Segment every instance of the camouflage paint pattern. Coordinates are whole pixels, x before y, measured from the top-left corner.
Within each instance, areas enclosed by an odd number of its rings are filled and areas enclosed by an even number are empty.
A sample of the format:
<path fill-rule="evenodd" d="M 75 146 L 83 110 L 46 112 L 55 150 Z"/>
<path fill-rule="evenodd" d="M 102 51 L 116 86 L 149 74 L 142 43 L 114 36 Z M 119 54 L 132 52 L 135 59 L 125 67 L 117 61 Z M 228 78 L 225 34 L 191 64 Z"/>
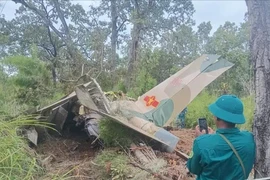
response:
<path fill-rule="evenodd" d="M 220 55 L 207 55 L 205 54 L 200 57 L 164 81 L 140 97 L 138 99 L 130 110 L 139 109 L 137 112 L 133 112 L 135 117 L 137 116 L 146 120 L 154 122 L 158 126 L 168 126 L 187 105 L 208 85 L 223 73 L 229 69 L 234 65 L 228 61 L 223 59 L 219 60 Z M 158 106 L 148 105 L 152 103 L 146 102 L 146 97 L 154 97 L 150 100 L 154 100 Z"/>
<path fill-rule="evenodd" d="M 87 90 L 83 90 L 84 87 L 76 88 L 76 93 L 81 103 L 88 108 L 98 111 L 102 115 L 106 116 L 140 133 L 158 141 L 165 145 L 168 152 L 172 152 L 175 148 L 179 139 L 179 138 L 160 127 L 169 125 L 184 108 L 209 84 L 234 65 L 228 61 L 224 60 L 217 60 L 221 56 L 215 55 L 203 55 L 197 59 L 170 77 L 143 95 L 135 102 L 131 101 L 123 102 L 119 102 L 118 107 L 110 112 L 118 112 L 118 114 L 111 113 L 111 114 L 100 112 L 94 104 L 89 95 Z"/>

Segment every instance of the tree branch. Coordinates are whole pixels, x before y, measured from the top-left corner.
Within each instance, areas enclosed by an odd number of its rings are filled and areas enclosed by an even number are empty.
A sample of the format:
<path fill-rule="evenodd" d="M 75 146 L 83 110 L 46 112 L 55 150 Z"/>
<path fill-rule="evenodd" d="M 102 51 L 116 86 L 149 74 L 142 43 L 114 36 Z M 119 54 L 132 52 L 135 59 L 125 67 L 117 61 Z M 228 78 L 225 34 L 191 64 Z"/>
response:
<path fill-rule="evenodd" d="M 125 23 L 126 21 L 127 23 L 127 19 L 125 19 L 118 28 L 117 30 L 117 34 L 119 31 Z"/>
<path fill-rule="evenodd" d="M 25 0 L 11 0 L 17 4 L 18 3 L 23 5 L 37 14 L 41 17 L 46 25 L 50 26 L 55 33 L 60 37 L 63 38 L 63 36 L 61 32 L 57 30 L 49 19 L 44 15 L 42 11 L 39 10 L 35 7 L 25 2 Z"/>
<path fill-rule="evenodd" d="M 66 21 L 62 12 L 60 8 L 58 0 L 53 0 L 55 7 L 57 11 L 59 17 L 61 21 L 65 31 L 65 33 L 68 37 L 69 35 L 69 29 L 67 25 Z"/>
<path fill-rule="evenodd" d="M 46 50 L 46 51 L 49 55 L 54 57 L 54 55 L 52 51 L 50 50 L 52 49 L 50 49 L 43 44 L 37 44 L 37 46 L 42 48 Z"/>

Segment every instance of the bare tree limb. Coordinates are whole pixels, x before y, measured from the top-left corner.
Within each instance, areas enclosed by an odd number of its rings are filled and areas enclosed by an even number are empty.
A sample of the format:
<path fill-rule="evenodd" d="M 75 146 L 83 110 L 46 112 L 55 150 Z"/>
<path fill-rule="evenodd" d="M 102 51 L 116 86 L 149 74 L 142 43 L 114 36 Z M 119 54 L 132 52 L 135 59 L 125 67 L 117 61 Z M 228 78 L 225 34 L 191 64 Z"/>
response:
<path fill-rule="evenodd" d="M 53 0 L 55 8 L 56 8 L 58 15 L 64 28 L 65 32 L 65 33 L 68 37 L 69 39 L 69 28 L 68 27 L 62 11 L 61 11 L 58 0 Z"/>
<path fill-rule="evenodd" d="M 39 15 L 43 20 L 46 25 L 50 26 L 50 28 L 52 28 L 55 33 L 60 37 L 63 38 L 63 34 L 58 30 L 56 29 L 52 23 L 46 16 L 43 12 L 39 10 L 35 7 L 34 6 L 29 4 L 24 1 L 26 0 L 11 0 L 17 4 L 18 3 L 23 5 Z"/>
<path fill-rule="evenodd" d="M 117 30 L 117 34 L 119 31 L 125 23 L 126 21 L 127 23 L 127 19 L 125 19 L 120 25 Z"/>

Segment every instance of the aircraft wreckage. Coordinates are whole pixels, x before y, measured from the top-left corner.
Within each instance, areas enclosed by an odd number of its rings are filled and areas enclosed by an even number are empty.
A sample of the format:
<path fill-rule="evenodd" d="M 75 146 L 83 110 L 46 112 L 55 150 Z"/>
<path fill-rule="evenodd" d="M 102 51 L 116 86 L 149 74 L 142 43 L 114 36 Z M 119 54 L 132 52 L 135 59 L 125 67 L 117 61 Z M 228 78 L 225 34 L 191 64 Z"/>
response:
<path fill-rule="evenodd" d="M 77 125 L 84 124 L 85 129 L 88 133 L 88 135 L 97 138 L 99 135 L 98 122 L 104 117 L 110 118 L 114 121 L 134 130 L 141 134 L 159 142 L 165 151 L 170 152 L 174 151 L 179 140 L 180 139 L 163 128 L 175 120 L 177 116 L 203 89 L 223 73 L 235 65 L 224 59 L 219 59 L 220 55 L 203 55 L 195 60 L 173 75 L 149 91 L 142 95 L 136 100 L 120 100 L 112 101 L 108 99 L 95 79 L 85 84 L 75 87 L 75 91 L 52 104 L 37 111 L 43 117 L 47 117 L 46 121 L 53 123 L 58 131 L 62 131 L 64 124 L 68 121 L 75 121 Z M 28 138 L 36 145 L 38 133 L 34 129 L 28 130 Z"/>

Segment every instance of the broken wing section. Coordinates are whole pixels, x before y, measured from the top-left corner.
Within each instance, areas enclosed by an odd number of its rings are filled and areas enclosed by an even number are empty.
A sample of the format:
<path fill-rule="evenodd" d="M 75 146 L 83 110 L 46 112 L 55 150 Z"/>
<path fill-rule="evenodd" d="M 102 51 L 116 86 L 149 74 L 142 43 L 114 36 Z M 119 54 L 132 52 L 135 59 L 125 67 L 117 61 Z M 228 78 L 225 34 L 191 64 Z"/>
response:
<path fill-rule="evenodd" d="M 103 116 L 111 119 L 116 122 L 121 124 L 138 132 L 141 134 L 146 136 L 159 142 L 163 144 L 163 146 L 167 152 L 173 152 L 179 140 L 180 139 L 162 128 L 157 127 L 155 124 L 144 119 L 137 117 L 134 116 L 128 112 L 123 111 L 120 109 L 118 110 L 122 112 L 122 114 L 116 115 L 117 114 L 112 115 L 98 109 L 88 92 L 83 86 L 79 86 L 77 87 L 76 87 L 75 91 L 79 100 L 82 105 L 88 108 L 97 112 Z M 135 102 L 129 101 L 127 101 L 125 105 L 123 102 L 120 102 L 121 105 L 116 107 L 118 108 L 122 108 L 124 106 L 128 106 L 130 110 L 132 107 L 137 108 L 134 103 Z"/>

